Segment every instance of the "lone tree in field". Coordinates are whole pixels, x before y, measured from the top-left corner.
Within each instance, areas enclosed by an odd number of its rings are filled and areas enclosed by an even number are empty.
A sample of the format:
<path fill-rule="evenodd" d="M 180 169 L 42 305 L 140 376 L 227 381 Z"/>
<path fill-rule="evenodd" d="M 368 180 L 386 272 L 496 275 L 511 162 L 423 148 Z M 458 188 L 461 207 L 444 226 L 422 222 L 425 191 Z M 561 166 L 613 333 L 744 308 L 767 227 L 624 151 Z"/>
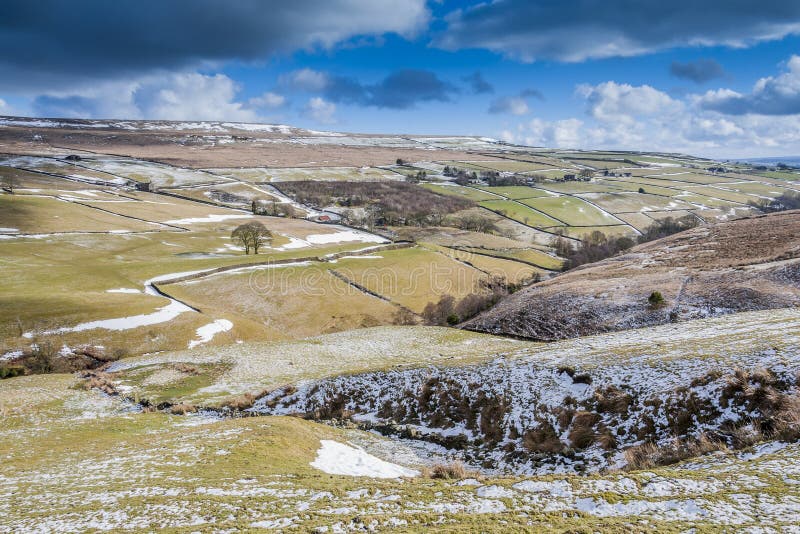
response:
<path fill-rule="evenodd" d="M 231 237 L 234 241 L 245 248 L 245 253 L 249 255 L 251 248 L 257 254 L 261 246 L 271 242 L 273 235 L 262 223 L 254 221 L 239 226 L 232 232 Z"/>

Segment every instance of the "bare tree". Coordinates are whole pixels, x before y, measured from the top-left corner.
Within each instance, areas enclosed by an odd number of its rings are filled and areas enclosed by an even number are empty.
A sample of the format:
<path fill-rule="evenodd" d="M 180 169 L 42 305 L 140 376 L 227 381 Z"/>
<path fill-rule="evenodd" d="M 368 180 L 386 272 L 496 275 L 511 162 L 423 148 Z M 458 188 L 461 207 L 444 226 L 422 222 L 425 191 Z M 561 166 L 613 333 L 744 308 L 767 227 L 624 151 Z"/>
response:
<path fill-rule="evenodd" d="M 253 248 L 254 254 L 258 254 L 259 248 L 264 245 L 272 241 L 273 235 L 261 222 L 253 221 L 239 226 L 232 232 L 231 237 L 234 241 L 245 248 L 245 253 L 248 255 Z"/>

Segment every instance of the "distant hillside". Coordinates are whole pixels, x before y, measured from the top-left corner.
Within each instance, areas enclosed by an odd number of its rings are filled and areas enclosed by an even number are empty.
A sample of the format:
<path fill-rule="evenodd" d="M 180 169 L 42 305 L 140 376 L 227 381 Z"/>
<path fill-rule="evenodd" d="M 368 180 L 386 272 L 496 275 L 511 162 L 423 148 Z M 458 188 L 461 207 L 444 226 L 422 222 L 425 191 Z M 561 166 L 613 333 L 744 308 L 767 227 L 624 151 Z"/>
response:
<path fill-rule="evenodd" d="M 736 312 L 796 306 L 800 303 L 800 212 L 795 211 L 743 219 L 696 228 L 667 238 L 635 247 L 629 253 L 577 269 L 514 294 L 487 312 L 465 323 L 467 329 L 547 341 L 719 315 Z M 663 294 L 664 302 L 655 307 L 647 299 L 655 290 Z"/>
<path fill-rule="evenodd" d="M 782 157 L 775 157 L 753 158 L 741 160 L 740 161 L 753 164 L 775 165 L 782 164 L 792 167 L 800 168 L 800 156 L 784 156 Z"/>

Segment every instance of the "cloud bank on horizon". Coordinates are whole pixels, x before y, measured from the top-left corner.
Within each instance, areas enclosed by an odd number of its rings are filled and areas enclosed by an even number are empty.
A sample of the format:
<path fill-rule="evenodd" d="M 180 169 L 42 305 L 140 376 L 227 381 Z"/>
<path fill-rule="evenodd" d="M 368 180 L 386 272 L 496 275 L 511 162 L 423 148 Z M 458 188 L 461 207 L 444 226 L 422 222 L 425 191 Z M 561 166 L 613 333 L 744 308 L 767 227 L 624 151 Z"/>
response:
<path fill-rule="evenodd" d="M 724 158 L 800 153 L 800 2 L 725 0 L 659 2 L 654 0 L 497 0 L 492 1 L 354 0 L 237 1 L 195 0 L 144 3 L 131 0 L 84 0 L 80 2 L 7 0 L 0 5 L 0 114 L 64 117 L 288 122 L 302 126 L 324 125 L 352 131 L 437 133 L 489 135 L 524 144 L 564 147 L 679 151 Z"/>

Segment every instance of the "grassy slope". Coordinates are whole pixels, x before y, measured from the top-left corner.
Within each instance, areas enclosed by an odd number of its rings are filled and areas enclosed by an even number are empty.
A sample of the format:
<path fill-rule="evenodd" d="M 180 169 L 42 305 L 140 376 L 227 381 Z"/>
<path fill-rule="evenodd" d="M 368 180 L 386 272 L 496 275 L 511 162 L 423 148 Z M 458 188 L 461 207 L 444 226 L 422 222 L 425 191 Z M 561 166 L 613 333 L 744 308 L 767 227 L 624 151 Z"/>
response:
<path fill-rule="evenodd" d="M 98 393 L 73 388 L 76 379 L 62 375 L 13 378 L 0 382 L 0 405 L 7 431 L 0 435 L 4 466 L 0 484 L 0 508 L 6 527 L 15 530 L 41 529 L 58 532 L 96 528 L 179 531 L 249 527 L 262 520 L 307 531 L 322 525 L 346 527 L 354 517 L 377 527 L 395 525 L 400 532 L 430 528 L 492 532 L 523 530 L 629 532 L 633 523 L 637 531 L 679 532 L 694 526 L 698 532 L 716 531 L 723 525 L 792 525 L 800 512 L 796 460 L 798 445 L 768 445 L 748 454 L 720 454 L 670 467 L 638 472 L 585 476 L 489 477 L 472 487 L 449 481 L 418 479 L 402 481 L 327 475 L 311 467 L 320 439 L 354 442 L 391 461 L 420 466 L 420 458 L 408 449 L 357 431 L 345 431 L 292 418 L 266 417 L 216 421 L 209 418 L 127 413 L 123 405 Z M 518 354 L 540 359 L 546 366 L 577 357 L 584 362 L 617 361 L 622 365 L 640 349 L 659 347 L 659 358 L 680 358 L 687 343 L 699 342 L 698 351 L 710 354 L 730 344 L 746 348 L 756 336 L 764 346 L 781 341 L 786 319 L 798 317 L 796 311 L 770 315 L 755 313 L 704 321 L 676 336 L 673 326 L 600 336 L 543 347 L 448 330 L 412 328 L 399 340 L 406 350 L 396 353 L 397 361 L 425 364 L 433 346 L 444 350 L 441 362 L 478 342 L 477 358 L 516 346 Z M 307 372 L 295 374 L 294 379 L 366 368 L 357 358 L 388 354 L 374 343 L 387 342 L 387 331 L 375 331 L 359 337 L 373 339 L 371 344 L 325 342 L 324 347 L 340 347 L 327 361 L 294 361 Z M 242 364 L 261 358 L 262 350 L 254 347 L 238 357 Z M 305 353 L 310 356 L 322 346 L 311 340 Z M 341 362 L 348 353 L 358 368 Z M 392 359 L 372 363 L 380 368 L 391 364 Z M 258 371 L 273 380 L 270 366 Z M 191 359 L 194 353 L 186 352 L 173 360 Z M 284 355 L 301 343 L 283 346 Z"/>

